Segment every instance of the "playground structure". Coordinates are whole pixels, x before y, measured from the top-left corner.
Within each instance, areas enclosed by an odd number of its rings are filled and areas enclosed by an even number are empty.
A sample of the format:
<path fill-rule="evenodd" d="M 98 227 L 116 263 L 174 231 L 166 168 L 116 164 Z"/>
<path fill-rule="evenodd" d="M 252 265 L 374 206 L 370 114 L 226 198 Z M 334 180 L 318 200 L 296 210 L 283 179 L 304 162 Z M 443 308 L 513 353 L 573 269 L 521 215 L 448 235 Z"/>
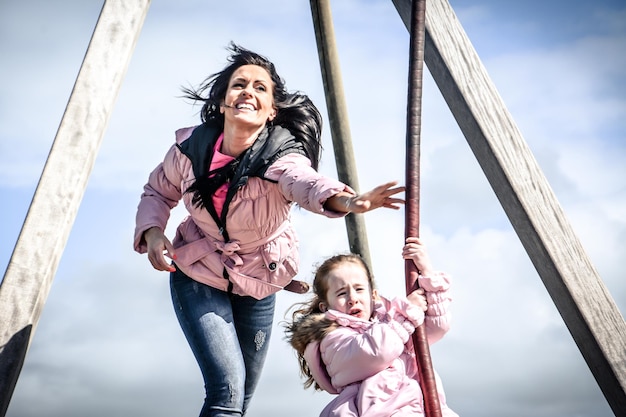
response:
<path fill-rule="evenodd" d="M 624 390 L 625 385 L 624 339 L 613 335 L 624 334 L 624 322 L 577 239 L 569 227 L 552 193 L 462 30 L 447 1 L 429 1 L 427 5 L 425 61 L 501 203 L 603 392 L 616 415 L 624 414 Z M 132 5 L 107 0 L 105 5 L 41 180 L 0 291 L 0 316 L 12 326 L 2 336 L 0 359 L 2 374 L 14 377 L 0 384 L 5 410 L 27 349 L 81 199 L 108 118 L 148 7 L 147 1 Z M 410 1 L 393 1 L 400 15 L 408 26 Z M 98 86 L 119 86 L 99 91 Z M 331 125 L 333 121 L 333 109 L 329 106 Z M 117 35 L 110 41 L 115 26 Z M 87 65 L 96 62 L 107 65 Z"/>

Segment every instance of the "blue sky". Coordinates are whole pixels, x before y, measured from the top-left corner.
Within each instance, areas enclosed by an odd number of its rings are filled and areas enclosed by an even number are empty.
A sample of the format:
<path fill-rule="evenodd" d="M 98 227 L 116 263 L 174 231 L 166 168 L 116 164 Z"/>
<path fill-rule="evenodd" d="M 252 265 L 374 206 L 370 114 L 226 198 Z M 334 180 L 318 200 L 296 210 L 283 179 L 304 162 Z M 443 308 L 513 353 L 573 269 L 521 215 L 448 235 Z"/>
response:
<path fill-rule="evenodd" d="M 7 414 L 11 417 L 197 416 L 203 397 L 202 380 L 172 311 L 166 275 L 153 270 L 146 258 L 131 251 L 135 209 L 146 177 L 172 143 L 174 129 L 198 123 L 198 110 L 179 98 L 181 85 L 195 85 L 224 65 L 229 40 L 271 57 L 290 89 L 307 92 L 325 115 L 325 103 L 308 1 L 241 1 L 217 2 L 160 0 L 152 3 L 77 217 Z M 444 382 L 450 406 L 462 416 L 535 417 L 609 416 L 613 415 L 447 107 L 426 70 L 423 102 L 421 230 L 436 266 L 452 274 L 454 281 L 454 323 L 449 335 L 431 348 L 435 366 Z M 626 253 L 626 34 L 626 4 L 622 1 L 569 2 L 559 1 L 455 1 L 451 4 L 546 176 L 573 227 L 621 312 L 626 311 L 626 284 L 623 279 L 623 260 Z M 101 8 L 101 0 L 0 2 L 0 182 L 0 192 L 5 195 L 0 225 L 0 265 L 8 263 Z M 389 0 L 344 0 L 331 2 L 361 189 L 367 189 L 389 179 L 403 180 L 408 34 Z M 331 396 L 302 389 L 295 357 L 283 339 L 280 321 L 299 296 L 280 293 L 270 356 L 248 417 L 316 417 Z M 404 212 L 368 212 L 366 219 L 375 275 L 382 293 L 393 297 L 404 290 L 402 246 Z M 314 263 L 347 247 L 343 221 L 325 219 L 302 211 L 293 212 L 302 247 L 301 279 L 310 279 Z M 321 171 L 335 176 L 332 142 L 326 126 Z M 175 210 L 169 234 L 184 213 Z"/>

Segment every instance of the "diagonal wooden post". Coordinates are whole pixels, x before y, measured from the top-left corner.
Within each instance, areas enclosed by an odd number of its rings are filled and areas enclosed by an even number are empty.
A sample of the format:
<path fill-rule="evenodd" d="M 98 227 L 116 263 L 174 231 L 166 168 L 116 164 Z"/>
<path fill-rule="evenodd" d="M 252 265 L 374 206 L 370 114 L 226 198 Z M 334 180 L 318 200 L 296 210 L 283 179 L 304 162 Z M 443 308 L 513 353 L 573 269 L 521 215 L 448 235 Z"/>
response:
<path fill-rule="evenodd" d="M 345 102 L 339 61 L 335 38 L 330 5 L 330 0 L 310 0 L 319 58 L 325 92 L 338 176 L 339 180 L 349 185 L 358 192 L 359 188 L 358 177 L 350 132 L 347 108 Z M 351 213 L 345 217 L 348 239 L 351 252 L 360 254 L 366 263 L 371 266 L 371 260 L 364 217 L 360 214 Z"/>
<path fill-rule="evenodd" d="M 626 416 L 626 323 L 570 225 L 546 179 L 481 62 L 447 0 L 428 0 L 428 12 L 426 22 L 425 62 L 516 232 L 606 399 L 616 416 Z M 410 27 L 411 0 L 392 0 L 406 27 Z"/>
<path fill-rule="evenodd" d="M 112 110 L 149 7 L 150 0 L 106 0 L 102 9 L 68 103 L 20 234 L 0 287 L 0 407 L 0 416 L 5 416 L 28 349 L 78 210 Z"/>
<path fill-rule="evenodd" d="M 405 238 L 419 236 L 420 159 L 421 125 L 425 31 L 425 20 L 426 0 L 414 0 L 411 8 L 409 65 L 408 80 L 407 118 L 406 141 L 406 177 Z M 417 327 L 412 337 L 419 373 L 419 379 L 424 401 L 424 410 L 426 417 L 441 417 L 441 411 L 434 372 L 426 333 L 425 324 Z M 405 281 L 407 295 L 418 287 L 418 271 L 413 261 L 407 260 L 405 264 Z"/>

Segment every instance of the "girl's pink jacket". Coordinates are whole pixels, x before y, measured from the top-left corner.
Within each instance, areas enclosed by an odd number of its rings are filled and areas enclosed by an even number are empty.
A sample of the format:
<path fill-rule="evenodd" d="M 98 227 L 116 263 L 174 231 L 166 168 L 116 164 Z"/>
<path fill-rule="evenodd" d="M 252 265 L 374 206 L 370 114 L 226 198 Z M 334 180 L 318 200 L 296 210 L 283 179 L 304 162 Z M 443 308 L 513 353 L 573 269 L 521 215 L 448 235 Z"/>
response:
<path fill-rule="evenodd" d="M 191 162 L 174 144 L 167 153 L 164 160 L 150 175 L 138 206 L 134 239 L 134 249 L 141 254 L 148 250 L 142 234 L 148 229 L 155 226 L 165 230 L 171 211 L 182 198 L 189 215 L 179 226 L 172 242 L 176 250 L 177 258 L 175 262 L 178 268 L 195 280 L 222 290 L 228 290 L 228 280 L 223 277 L 224 268 L 228 273 L 235 294 L 251 296 L 260 299 L 280 290 L 297 274 L 299 261 L 298 240 L 290 221 L 290 211 L 294 202 L 307 210 L 330 217 L 340 217 L 346 214 L 325 210 L 323 206 L 328 198 L 341 191 L 354 192 L 349 186 L 320 174 L 313 169 L 308 158 L 295 153 L 289 154 L 277 160 L 266 172 L 265 177 L 271 181 L 254 177 L 249 178 L 248 183 L 238 191 L 230 204 L 226 224 L 231 241 L 225 242 L 216 224 L 206 209 L 196 207 L 191 203 L 192 195 L 184 192 L 195 180 Z M 176 142 L 180 144 L 191 136 L 194 127 L 180 129 L 176 133 Z"/>
<path fill-rule="evenodd" d="M 428 309 L 425 317 L 423 311 L 408 302 L 404 297 L 391 300 L 383 298 L 377 303 L 373 320 L 366 321 L 331 310 L 325 315 L 341 326 L 330 332 L 322 341 L 309 344 L 305 350 L 304 356 L 315 380 L 323 389 L 332 394 L 339 394 L 321 412 L 320 417 L 387 417 L 424 416 L 423 400 L 411 337 L 417 325 L 425 322 L 429 344 L 436 342 L 449 330 L 450 318 L 449 306 L 451 299 L 449 293 L 449 279 L 444 273 L 436 273 L 434 278 L 419 277 L 420 286 L 426 290 Z M 443 417 L 459 417 L 447 405 L 441 379 L 435 375 Z"/>

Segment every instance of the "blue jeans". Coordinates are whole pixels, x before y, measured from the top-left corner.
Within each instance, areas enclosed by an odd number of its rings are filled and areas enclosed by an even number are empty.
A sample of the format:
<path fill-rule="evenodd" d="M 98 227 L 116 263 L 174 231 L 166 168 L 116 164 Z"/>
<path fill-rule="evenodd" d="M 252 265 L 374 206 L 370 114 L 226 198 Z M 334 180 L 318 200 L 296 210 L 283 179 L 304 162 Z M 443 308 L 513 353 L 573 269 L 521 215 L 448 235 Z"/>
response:
<path fill-rule="evenodd" d="M 275 295 L 268 296 L 262 300 L 236 295 L 216 289 L 193 280 L 178 270 L 170 274 L 170 285 L 172 298 L 177 317 L 203 375 L 206 395 L 200 417 L 244 416 L 259 379 L 268 350 L 273 322 L 275 303 Z"/>

